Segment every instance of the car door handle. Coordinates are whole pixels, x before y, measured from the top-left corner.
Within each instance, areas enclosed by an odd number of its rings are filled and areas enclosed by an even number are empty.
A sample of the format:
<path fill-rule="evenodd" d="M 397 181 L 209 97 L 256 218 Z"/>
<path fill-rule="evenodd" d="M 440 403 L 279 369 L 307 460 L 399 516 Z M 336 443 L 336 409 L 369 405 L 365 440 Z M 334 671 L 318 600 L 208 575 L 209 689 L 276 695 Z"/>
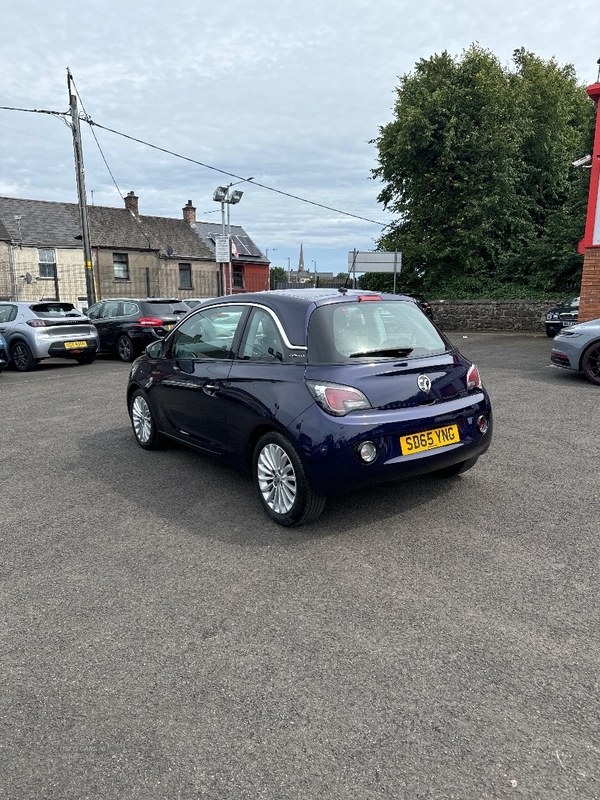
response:
<path fill-rule="evenodd" d="M 219 390 L 219 385 L 215 384 L 207 383 L 205 384 L 204 384 L 202 388 L 204 392 L 210 396 L 214 396 Z"/>

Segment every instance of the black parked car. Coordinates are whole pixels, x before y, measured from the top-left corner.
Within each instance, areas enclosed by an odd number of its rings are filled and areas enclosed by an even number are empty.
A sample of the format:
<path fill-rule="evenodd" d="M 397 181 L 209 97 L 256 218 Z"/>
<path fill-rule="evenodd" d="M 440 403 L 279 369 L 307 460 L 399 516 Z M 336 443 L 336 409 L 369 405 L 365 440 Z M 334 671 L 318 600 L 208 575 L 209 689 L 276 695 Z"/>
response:
<path fill-rule="evenodd" d="M 556 307 L 547 312 L 545 321 L 546 335 L 550 337 L 554 336 L 565 327 L 569 327 L 576 324 L 578 320 L 578 313 L 580 298 L 575 296 L 575 298 L 558 303 Z"/>
<path fill-rule="evenodd" d="M 122 360 L 128 362 L 132 361 L 141 354 L 147 345 L 164 337 L 182 317 L 189 313 L 189 307 L 175 298 L 112 298 L 99 301 L 88 309 L 87 315 L 98 330 L 100 341 L 100 351 L 115 354 Z"/>
<path fill-rule="evenodd" d="M 433 309 L 430 303 L 421 295 L 408 294 L 407 297 L 412 297 L 417 303 L 421 309 L 432 321 L 434 317 L 433 313 Z"/>

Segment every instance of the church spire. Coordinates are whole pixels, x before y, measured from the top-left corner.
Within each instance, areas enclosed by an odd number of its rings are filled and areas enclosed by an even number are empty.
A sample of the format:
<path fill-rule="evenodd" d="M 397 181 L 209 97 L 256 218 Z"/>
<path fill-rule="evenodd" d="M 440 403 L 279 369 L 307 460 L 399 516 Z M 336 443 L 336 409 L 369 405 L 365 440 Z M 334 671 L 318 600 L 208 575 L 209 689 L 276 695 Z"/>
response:
<path fill-rule="evenodd" d="M 303 272 L 305 271 L 304 260 L 303 249 L 303 245 L 301 242 L 300 250 L 298 266 L 298 272 Z"/>

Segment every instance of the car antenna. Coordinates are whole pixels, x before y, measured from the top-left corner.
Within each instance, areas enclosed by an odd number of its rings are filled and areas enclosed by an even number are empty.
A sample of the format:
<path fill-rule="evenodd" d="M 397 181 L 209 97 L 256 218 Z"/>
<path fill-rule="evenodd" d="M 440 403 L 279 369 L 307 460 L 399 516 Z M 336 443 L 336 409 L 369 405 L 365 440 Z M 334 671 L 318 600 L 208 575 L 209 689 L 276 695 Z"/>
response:
<path fill-rule="evenodd" d="M 344 295 L 347 293 L 348 289 L 346 285 L 343 286 L 338 288 L 338 292 Z"/>

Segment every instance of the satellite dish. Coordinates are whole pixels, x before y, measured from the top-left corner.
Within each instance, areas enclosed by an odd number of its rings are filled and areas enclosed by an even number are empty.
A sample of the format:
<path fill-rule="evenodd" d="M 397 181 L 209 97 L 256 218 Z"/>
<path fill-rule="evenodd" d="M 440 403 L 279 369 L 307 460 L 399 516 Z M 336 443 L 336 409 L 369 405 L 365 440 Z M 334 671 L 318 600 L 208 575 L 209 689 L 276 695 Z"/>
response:
<path fill-rule="evenodd" d="M 169 257 L 173 255 L 174 251 L 172 245 L 171 247 L 170 245 L 166 247 L 166 252 Z"/>

